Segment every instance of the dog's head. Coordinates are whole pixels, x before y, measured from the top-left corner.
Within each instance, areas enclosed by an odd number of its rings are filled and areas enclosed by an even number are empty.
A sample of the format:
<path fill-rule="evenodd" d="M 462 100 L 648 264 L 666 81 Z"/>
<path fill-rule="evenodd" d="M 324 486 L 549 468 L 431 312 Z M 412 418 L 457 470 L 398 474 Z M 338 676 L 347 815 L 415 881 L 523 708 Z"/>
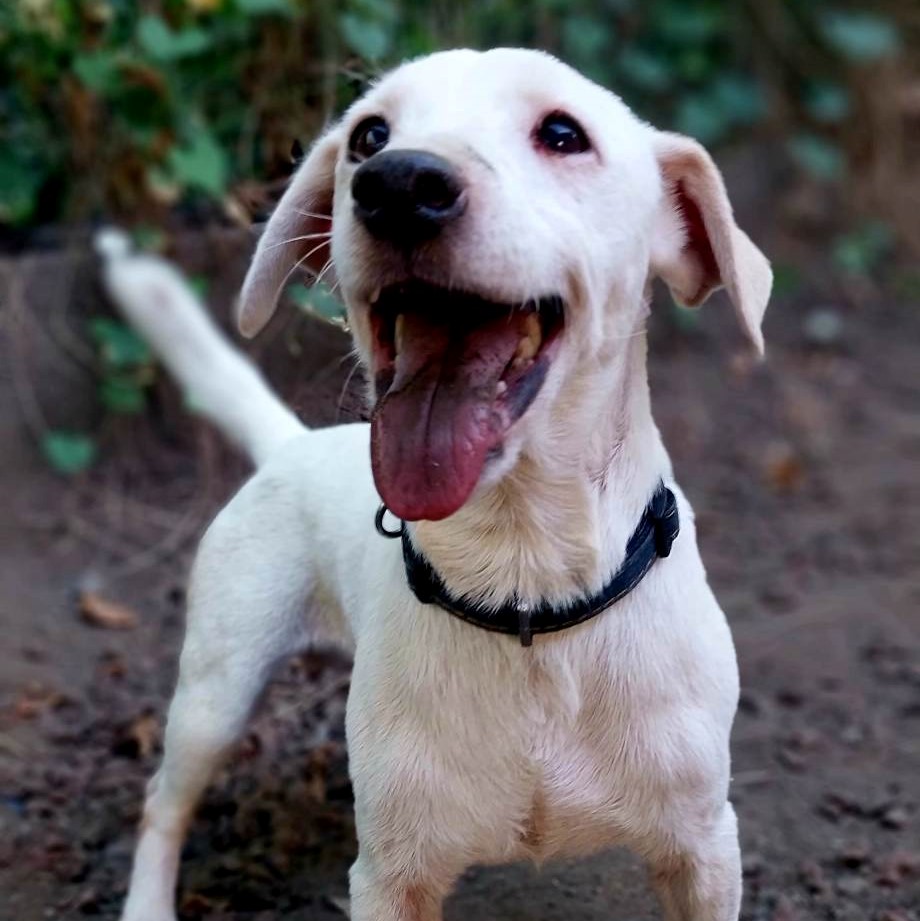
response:
<path fill-rule="evenodd" d="M 725 287 L 748 339 L 761 352 L 760 323 L 772 284 L 768 262 L 735 224 L 719 172 L 703 148 L 687 138 L 656 131 L 637 119 L 621 100 L 549 56 L 536 51 L 444 52 L 404 65 L 380 81 L 317 142 L 300 168 L 266 228 L 243 288 L 239 317 L 241 331 L 250 336 L 267 323 L 286 277 L 298 261 L 315 271 L 333 267 L 373 389 L 372 460 L 377 487 L 392 512 L 406 520 L 441 519 L 462 507 L 479 483 L 494 482 L 510 468 L 534 431 L 583 369 L 605 363 L 641 322 L 648 279 L 659 274 L 683 304 L 697 306 L 716 288 Z"/>

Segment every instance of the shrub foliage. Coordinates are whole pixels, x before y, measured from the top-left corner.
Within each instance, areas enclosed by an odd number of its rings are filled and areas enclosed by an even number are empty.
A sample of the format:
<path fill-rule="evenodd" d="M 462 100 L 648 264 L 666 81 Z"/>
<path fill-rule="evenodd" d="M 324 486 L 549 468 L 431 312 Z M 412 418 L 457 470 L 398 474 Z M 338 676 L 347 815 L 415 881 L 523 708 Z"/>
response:
<path fill-rule="evenodd" d="M 898 16 L 827 0 L 454 0 L 6 0 L 0 6 L 0 224 L 22 227 L 107 214 L 146 220 L 169 206 L 246 208 L 254 187 L 288 172 L 292 139 L 308 141 L 327 115 L 349 101 L 372 74 L 403 58 L 454 45 L 519 45 L 545 47 L 621 93 L 640 113 L 713 144 L 781 117 L 795 126 L 789 150 L 804 168 L 828 180 L 839 176 L 847 164 L 836 142 L 840 125 L 852 116 L 851 74 L 895 54 L 902 43 Z"/>

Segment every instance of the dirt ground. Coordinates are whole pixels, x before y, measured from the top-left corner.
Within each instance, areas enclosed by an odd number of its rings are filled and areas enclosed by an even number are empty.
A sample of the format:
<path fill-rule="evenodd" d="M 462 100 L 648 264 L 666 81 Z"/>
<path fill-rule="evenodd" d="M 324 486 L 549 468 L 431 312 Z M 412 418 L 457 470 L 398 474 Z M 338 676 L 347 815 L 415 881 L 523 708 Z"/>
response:
<path fill-rule="evenodd" d="M 884 286 L 836 278 L 823 261 L 820 242 L 797 256 L 806 274 L 797 291 L 776 297 L 765 322 L 770 361 L 755 368 L 743 359 L 726 302 L 711 303 L 692 327 L 664 304 L 656 312 L 650 336 L 652 389 L 657 419 L 697 516 L 703 556 L 734 631 L 744 688 L 735 730 L 732 796 L 742 824 L 746 921 L 917 921 L 920 914 L 920 376 L 916 375 L 920 309 Z M 182 626 L 182 586 L 196 536 L 246 470 L 212 432 L 187 420 L 168 384 L 158 386 L 152 411 L 142 420 L 107 420 L 101 432 L 102 461 L 93 472 L 72 483 L 47 472 L 24 425 L 33 393 L 52 422 L 93 419 L 92 389 L 83 373 L 56 359 L 77 326 L 54 306 L 67 296 L 77 314 L 98 309 L 90 265 L 39 253 L 18 264 L 30 316 L 6 312 L 0 379 L 0 899 L 2 921 L 91 917 L 115 920 L 123 896 L 144 782 L 157 763 L 160 728 L 174 677 Z M 342 725 L 348 663 L 319 653 L 290 664 L 275 683 L 245 742 L 210 791 L 195 821 L 183 862 L 180 903 L 184 919 L 337 920 L 355 843 Z M 447 905 L 448 920 L 657 919 L 641 865 L 616 852 L 573 864 L 471 870 Z M 284 321 L 256 348 L 271 376 L 308 421 L 322 425 L 355 415 L 357 385 L 342 335 L 299 318 Z M 225 310 L 245 262 L 245 243 L 210 234 L 186 251 L 189 267 L 217 278 L 210 295 Z M 90 625 L 78 613 L 79 593 L 92 592 L 129 607 L 138 622 L 119 630 Z"/>

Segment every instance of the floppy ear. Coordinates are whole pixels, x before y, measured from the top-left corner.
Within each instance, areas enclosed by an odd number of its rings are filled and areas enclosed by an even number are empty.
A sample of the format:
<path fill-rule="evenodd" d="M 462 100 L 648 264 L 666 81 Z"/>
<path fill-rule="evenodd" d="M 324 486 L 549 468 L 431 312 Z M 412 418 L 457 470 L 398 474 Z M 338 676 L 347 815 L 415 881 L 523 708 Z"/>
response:
<path fill-rule="evenodd" d="M 768 260 L 736 224 L 720 172 L 706 151 L 694 140 L 675 134 L 656 132 L 654 142 L 665 189 L 665 199 L 655 228 L 652 249 L 652 269 L 667 282 L 674 298 L 685 306 L 697 307 L 714 291 L 724 286 L 733 305 L 741 327 L 758 354 L 763 355 L 764 347 L 761 324 L 772 286 L 772 273 Z"/>
<path fill-rule="evenodd" d="M 267 224 L 256 250 L 242 287 L 237 309 L 237 322 L 240 332 L 247 337 L 255 336 L 271 318 L 287 277 L 298 263 L 315 273 L 319 273 L 330 257 L 335 165 L 340 145 L 340 132 L 334 129 L 318 140 L 296 173 Z"/>

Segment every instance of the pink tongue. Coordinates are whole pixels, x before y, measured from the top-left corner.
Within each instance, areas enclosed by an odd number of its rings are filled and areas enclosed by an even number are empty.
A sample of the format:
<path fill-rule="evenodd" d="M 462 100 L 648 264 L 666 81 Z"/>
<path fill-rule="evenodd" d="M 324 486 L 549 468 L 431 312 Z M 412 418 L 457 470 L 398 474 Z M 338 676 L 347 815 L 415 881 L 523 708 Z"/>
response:
<path fill-rule="evenodd" d="M 418 311 L 403 314 L 403 328 L 392 386 L 379 398 L 372 419 L 371 444 L 373 473 L 379 493 L 393 514 L 405 520 L 439 520 L 452 514 L 462 506 L 475 487 L 490 449 L 498 445 L 511 420 L 507 412 L 495 404 L 496 386 L 523 334 L 523 318 L 519 312 L 470 326 L 437 322 Z"/>

